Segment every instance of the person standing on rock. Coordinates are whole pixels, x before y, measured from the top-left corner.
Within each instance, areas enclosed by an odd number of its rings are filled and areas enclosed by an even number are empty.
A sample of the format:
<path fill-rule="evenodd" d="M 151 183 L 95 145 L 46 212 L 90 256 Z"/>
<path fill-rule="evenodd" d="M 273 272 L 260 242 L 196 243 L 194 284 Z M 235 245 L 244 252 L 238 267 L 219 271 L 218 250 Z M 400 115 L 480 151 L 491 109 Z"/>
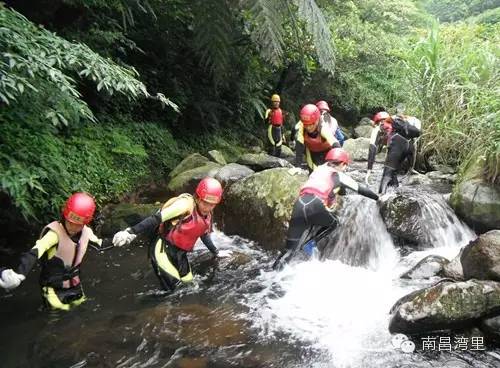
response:
<path fill-rule="evenodd" d="M 421 131 L 422 127 L 422 123 L 417 117 L 405 115 L 405 107 L 403 103 L 398 103 L 396 107 L 396 114 L 391 118 L 394 120 L 398 118 L 408 122 L 412 126 L 420 131 Z M 410 139 L 410 153 L 407 155 L 408 169 L 407 171 L 410 173 L 415 173 L 414 167 L 415 167 L 417 155 L 419 137 Z"/>
<path fill-rule="evenodd" d="M 272 155 L 277 157 L 281 157 L 281 147 L 283 143 L 283 134 L 284 114 L 280 107 L 280 96 L 274 93 L 271 98 L 271 102 L 272 104 L 271 108 L 267 109 L 265 113 L 265 120 L 268 125 L 268 138 L 273 148 Z"/>
<path fill-rule="evenodd" d="M 207 177 L 200 181 L 195 191 L 195 196 L 185 193 L 168 200 L 159 211 L 132 227 L 116 233 L 113 238 L 113 243 L 116 247 L 128 244 L 134 240 L 138 234 L 155 232 L 156 236 L 150 247 L 149 253 L 153 268 L 164 289 L 173 291 L 180 282 L 186 283 L 192 281 L 193 277 L 187 254 L 192 251 L 199 237 L 205 245 L 214 256 L 218 256 L 218 250 L 211 240 L 210 233 L 212 229 L 212 213 L 217 204 L 221 202 L 223 191 L 222 186 L 216 179 Z"/>
<path fill-rule="evenodd" d="M 321 116 L 320 119 L 322 125 L 327 127 L 329 126 L 334 136 L 338 141 L 342 147 L 345 140 L 345 137 L 340 128 L 337 121 L 334 117 L 330 115 L 330 109 L 328 103 L 322 100 L 316 103 L 316 105 L 320 111 Z"/>
<path fill-rule="evenodd" d="M 340 144 L 334 136 L 331 130 L 320 122 L 320 111 L 316 105 L 312 104 L 307 104 L 300 110 L 300 120 L 296 127 L 296 134 L 295 138 L 296 146 L 296 151 L 295 166 L 302 167 L 304 153 L 308 167 L 311 173 L 318 165 L 324 164 L 325 154 L 332 148 L 340 148 Z"/>
<path fill-rule="evenodd" d="M 299 196 L 294 205 L 288 229 L 285 248 L 275 262 L 273 266 L 274 269 L 281 269 L 294 255 L 298 250 L 302 235 L 307 228 L 314 225 L 326 227 L 337 227 L 339 222 L 336 213 L 335 214 L 339 195 L 345 195 L 345 190 L 349 189 L 353 190 L 362 195 L 378 201 L 378 195 L 365 186 L 357 183 L 351 177 L 344 173 L 349 162 L 349 154 L 344 149 L 338 148 L 333 148 L 326 154 L 325 159 L 326 163 L 316 167 L 305 184 L 301 188 Z"/>
<path fill-rule="evenodd" d="M 379 194 L 385 194 L 389 186 L 399 187 L 397 173 L 402 167 L 404 160 L 412 160 L 412 155 L 414 154 L 413 139 L 418 138 L 421 133 L 419 128 L 398 116 L 391 117 L 392 123 L 392 135 L 388 147 L 388 151 L 385 159 L 382 177 L 379 188 Z M 369 174 L 367 171 L 367 177 Z"/>
<path fill-rule="evenodd" d="M 365 183 L 369 186 L 369 180 L 373 167 L 375 160 L 376 154 L 381 151 L 383 146 L 388 146 L 390 139 L 392 135 L 392 119 L 390 115 L 385 111 L 379 111 L 373 118 L 373 127 L 370 138 L 370 143 L 368 156 L 368 160 L 367 171 L 365 179 Z"/>
<path fill-rule="evenodd" d="M 61 310 L 69 310 L 85 301 L 85 297 L 80 280 L 80 269 L 88 246 L 91 242 L 101 246 L 103 241 L 95 236 L 92 231 L 87 225 L 92 221 L 96 205 L 93 198 L 88 193 L 74 193 L 66 202 L 62 212 L 61 220 L 52 222 L 43 228 L 41 235 L 32 249 L 21 256 L 20 263 L 16 271 L 10 269 L 0 268 L 0 287 L 9 290 L 16 288 L 26 277 L 37 261 L 41 263 L 40 285 L 44 302 L 48 307 Z"/>

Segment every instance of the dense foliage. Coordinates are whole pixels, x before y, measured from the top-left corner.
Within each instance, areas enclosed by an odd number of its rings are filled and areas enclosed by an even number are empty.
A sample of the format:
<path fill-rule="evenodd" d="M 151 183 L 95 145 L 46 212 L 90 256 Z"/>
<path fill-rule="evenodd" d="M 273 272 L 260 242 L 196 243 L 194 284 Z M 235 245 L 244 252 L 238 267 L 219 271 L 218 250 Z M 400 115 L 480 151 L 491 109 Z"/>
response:
<path fill-rule="evenodd" d="M 421 117 L 425 129 L 421 147 L 425 157 L 456 165 L 464 163 L 481 149 L 488 158 L 487 179 L 498 182 L 499 170 L 498 63 L 498 1 L 430 0 L 351 0 L 347 1 L 307 0 L 212 0 L 37 0 L 18 0 L 6 3 L 16 11 L 0 5 L 0 150 L 1 190 L 9 195 L 26 217 L 42 219 L 54 214 L 65 196 L 75 190 L 88 190 L 103 202 L 135 187 L 140 182 L 161 178 L 187 152 L 218 148 L 230 155 L 236 155 L 244 145 L 261 145 L 265 137 L 262 116 L 271 93 L 281 93 L 290 126 L 297 119 L 296 113 L 302 104 L 325 98 L 332 106 L 334 114 L 343 124 L 350 125 L 380 109 L 391 109 L 398 102 L 405 102 L 408 112 Z M 433 18 L 449 23 L 440 25 Z"/>

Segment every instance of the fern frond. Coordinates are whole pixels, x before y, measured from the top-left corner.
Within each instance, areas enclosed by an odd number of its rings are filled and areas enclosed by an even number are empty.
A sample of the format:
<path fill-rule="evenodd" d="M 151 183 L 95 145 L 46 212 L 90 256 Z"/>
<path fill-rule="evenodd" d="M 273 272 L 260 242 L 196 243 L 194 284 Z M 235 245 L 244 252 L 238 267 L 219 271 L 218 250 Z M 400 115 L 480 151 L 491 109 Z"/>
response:
<path fill-rule="evenodd" d="M 319 61 L 323 68 L 333 74 L 335 63 L 335 56 L 333 47 L 332 38 L 328 25 L 322 12 L 314 0 L 293 0 L 298 8 L 299 15 L 305 23 L 308 31 L 312 36 L 316 51 Z"/>

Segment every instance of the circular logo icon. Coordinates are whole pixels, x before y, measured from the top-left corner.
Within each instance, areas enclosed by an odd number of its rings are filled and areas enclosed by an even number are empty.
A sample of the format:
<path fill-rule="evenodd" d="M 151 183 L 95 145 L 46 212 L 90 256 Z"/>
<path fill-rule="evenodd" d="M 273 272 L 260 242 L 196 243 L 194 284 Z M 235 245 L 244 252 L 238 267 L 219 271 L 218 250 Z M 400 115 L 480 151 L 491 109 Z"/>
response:
<path fill-rule="evenodd" d="M 407 340 L 405 341 L 403 341 L 400 346 L 402 351 L 406 353 L 410 353 L 414 352 L 415 348 L 415 346 L 414 342 Z"/>
<path fill-rule="evenodd" d="M 392 337 L 391 342 L 394 348 L 398 349 L 399 348 L 400 348 L 402 343 L 409 340 L 407 336 L 403 334 L 397 334 Z"/>

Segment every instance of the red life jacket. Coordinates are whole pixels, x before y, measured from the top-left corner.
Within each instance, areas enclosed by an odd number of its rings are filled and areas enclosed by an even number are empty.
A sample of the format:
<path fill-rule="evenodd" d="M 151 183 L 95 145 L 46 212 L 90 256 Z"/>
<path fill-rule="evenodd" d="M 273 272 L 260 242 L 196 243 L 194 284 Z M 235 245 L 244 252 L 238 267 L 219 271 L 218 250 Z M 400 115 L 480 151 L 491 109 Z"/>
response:
<path fill-rule="evenodd" d="M 330 207 L 334 202 L 336 198 L 336 193 L 333 192 L 335 183 L 334 184 L 333 176 L 337 171 L 333 168 L 325 164 L 324 164 L 317 167 L 311 174 L 305 184 L 301 187 L 300 194 L 301 196 L 305 194 L 313 194 L 323 200 L 326 206 Z"/>
<path fill-rule="evenodd" d="M 304 129 L 303 134 L 305 147 L 309 149 L 309 151 L 314 152 L 325 152 L 332 148 L 331 144 L 329 143 L 322 137 L 321 132 L 322 126 L 318 124 L 318 128 L 316 137 L 314 137 L 310 136 L 308 132 Z"/>
<path fill-rule="evenodd" d="M 282 126 L 283 124 L 283 114 L 281 109 L 279 108 L 275 109 L 271 109 L 269 116 L 269 122 L 274 126 Z"/>
<path fill-rule="evenodd" d="M 199 214 L 196 208 L 195 208 L 192 213 L 181 220 L 171 229 L 167 236 L 167 240 L 179 248 L 188 252 L 192 250 L 198 238 L 211 230 L 211 213 L 205 218 Z"/>

